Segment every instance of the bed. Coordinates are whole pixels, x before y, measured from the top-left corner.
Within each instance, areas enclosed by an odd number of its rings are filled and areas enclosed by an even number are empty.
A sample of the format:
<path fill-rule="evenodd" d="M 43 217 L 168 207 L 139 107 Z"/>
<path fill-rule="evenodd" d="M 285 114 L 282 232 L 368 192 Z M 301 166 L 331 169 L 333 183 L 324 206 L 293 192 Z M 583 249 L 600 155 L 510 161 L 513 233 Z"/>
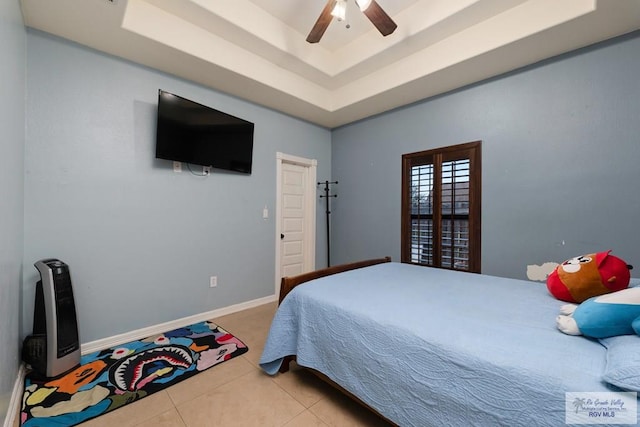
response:
<path fill-rule="evenodd" d="M 271 376 L 286 371 L 291 359 L 326 378 L 388 420 L 400 426 L 500 426 L 558 426 L 566 423 L 570 409 L 566 393 L 594 393 L 598 396 L 629 397 L 629 391 L 637 391 L 640 373 L 640 338 L 635 335 L 598 340 L 565 335 L 557 330 L 555 321 L 561 302 L 549 295 L 544 284 L 533 282 L 391 262 L 388 257 L 316 271 L 282 281 L 280 303 L 272 324 L 260 362 L 262 369 Z"/>

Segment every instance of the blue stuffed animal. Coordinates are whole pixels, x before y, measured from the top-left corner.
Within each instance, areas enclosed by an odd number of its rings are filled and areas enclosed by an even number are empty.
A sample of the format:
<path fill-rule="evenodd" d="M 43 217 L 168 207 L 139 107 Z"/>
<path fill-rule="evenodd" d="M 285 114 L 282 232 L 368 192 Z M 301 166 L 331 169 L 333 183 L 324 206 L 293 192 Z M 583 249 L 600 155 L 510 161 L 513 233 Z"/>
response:
<path fill-rule="evenodd" d="M 640 334 L 640 287 L 633 287 L 611 293 L 590 298 L 579 305 L 571 304 L 563 305 L 560 310 L 560 314 L 556 319 L 558 329 L 568 335 L 582 335 L 595 338 L 605 338 L 620 335 Z"/>

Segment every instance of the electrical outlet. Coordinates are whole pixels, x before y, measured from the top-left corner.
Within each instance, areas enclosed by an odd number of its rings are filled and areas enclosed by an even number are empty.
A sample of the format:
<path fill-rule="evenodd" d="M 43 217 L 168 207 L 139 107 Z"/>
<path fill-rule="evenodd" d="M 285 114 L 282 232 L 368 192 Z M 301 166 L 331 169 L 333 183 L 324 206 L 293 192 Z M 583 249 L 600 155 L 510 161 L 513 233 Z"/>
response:
<path fill-rule="evenodd" d="M 182 171 L 182 163 L 179 161 L 173 161 L 173 171 L 176 173 L 181 173 Z"/>
<path fill-rule="evenodd" d="M 211 276 L 210 279 L 210 287 L 212 288 L 217 286 L 217 276 Z"/>

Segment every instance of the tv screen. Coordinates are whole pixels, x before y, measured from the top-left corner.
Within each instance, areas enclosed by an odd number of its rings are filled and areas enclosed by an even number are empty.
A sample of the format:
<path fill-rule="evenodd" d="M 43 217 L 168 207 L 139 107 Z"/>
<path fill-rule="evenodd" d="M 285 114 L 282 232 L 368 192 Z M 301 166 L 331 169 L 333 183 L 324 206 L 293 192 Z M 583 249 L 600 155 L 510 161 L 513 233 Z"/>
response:
<path fill-rule="evenodd" d="M 156 150 L 156 158 L 183 162 L 250 174 L 252 167 L 252 156 L 254 124 L 244 120 L 159 89 L 157 121 Z"/>

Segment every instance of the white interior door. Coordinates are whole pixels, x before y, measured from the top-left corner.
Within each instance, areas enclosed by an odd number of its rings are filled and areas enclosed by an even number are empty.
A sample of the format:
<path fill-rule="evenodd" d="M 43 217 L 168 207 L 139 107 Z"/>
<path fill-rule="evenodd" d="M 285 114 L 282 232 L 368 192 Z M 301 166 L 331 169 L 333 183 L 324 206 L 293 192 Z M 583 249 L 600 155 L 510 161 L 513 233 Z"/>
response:
<path fill-rule="evenodd" d="M 305 229 L 304 225 L 305 217 L 305 176 L 307 171 L 306 167 L 294 164 L 285 163 L 282 167 L 282 191 L 281 240 L 281 276 L 291 276 L 300 274 L 304 272 L 304 253 Z"/>
<path fill-rule="evenodd" d="M 276 220 L 276 258 L 276 295 L 278 295 L 281 277 L 296 275 L 313 270 L 315 266 L 315 209 L 316 161 L 285 155 L 278 152 L 278 196 Z"/>

